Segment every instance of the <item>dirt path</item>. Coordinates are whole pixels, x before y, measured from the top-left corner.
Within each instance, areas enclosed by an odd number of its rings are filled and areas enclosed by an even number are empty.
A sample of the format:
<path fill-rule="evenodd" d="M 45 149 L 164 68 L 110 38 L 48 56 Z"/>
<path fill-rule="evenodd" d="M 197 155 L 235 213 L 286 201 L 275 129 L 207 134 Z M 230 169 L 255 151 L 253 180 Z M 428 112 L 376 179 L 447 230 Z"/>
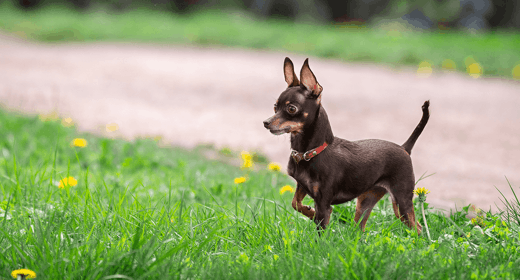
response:
<path fill-rule="evenodd" d="M 81 130 L 102 133 L 105 123 L 116 122 L 120 125 L 119 135 L 129 138 L 146 135 L 161 135 L 172 144 L 190 147 L 203 142 L 240 149 L 257 149 L 268 155 L 270 159 L 286 165 L 289 153 L 289 136 L 274 136 L 263 128 L 262 121 L 272 114 L 273 103 L 285 86 L 282 69 L 283 59 L 289 55 L 299 69 L 305 57 L 295 55 L 248 50 L 107 43 L 51 45 L 24 42 L 0 35 L 0 101 L 6 107 L 31 113 L 57 110 L 60 115 L 73 117 Z M 520 195 L 520 83 L 492 78 L 474 79 L 459 73 L 435 74 L 428 78 L 418 78 L 412 69 L 396 70 L 372 65 L 350 64 L 315 58 L 310 58 L 310 65 L 324 89 L 322 101 L 331 121 L 333 130 L 337 136 L 351 140 L 367 138 L 379 138 L 401 143 L 409 136 L 421 117 L 421 106 L 424 100 L 431 99 L 431 116 L 430 121 L 414 148 L 412 157 L 417 178 L 425 172 L 437 174 L 423 181 L 418 185 L 432 190 L 427 200 L 437 207 L 448 208 L 473 203 L 485 209 L 494 208 L 495 203 L 502 207 L 496 186 L 512 198 L 505 175 Z"/>

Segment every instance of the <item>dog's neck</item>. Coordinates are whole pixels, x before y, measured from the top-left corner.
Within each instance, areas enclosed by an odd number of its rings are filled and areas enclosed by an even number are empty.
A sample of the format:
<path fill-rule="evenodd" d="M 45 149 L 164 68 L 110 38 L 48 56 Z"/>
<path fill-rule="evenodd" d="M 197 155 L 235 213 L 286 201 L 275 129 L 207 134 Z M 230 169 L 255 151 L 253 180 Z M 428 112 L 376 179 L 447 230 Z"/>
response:
<path fill-rule="evenodd" d="M 320 104 L 320 108 L 317 110 L 316 115 L 317 115 L 313 123 L 305 124 L 303 128 L 301 133 L 295 134 L 291 134 L 291 148 L 299 152 L 305 152 L 312 149 L 316 148 L 320 146 L 325 142 L 330 145 L 334 141 L 334 136 L 329 122 L 328 117 L 323 107 Z"/>

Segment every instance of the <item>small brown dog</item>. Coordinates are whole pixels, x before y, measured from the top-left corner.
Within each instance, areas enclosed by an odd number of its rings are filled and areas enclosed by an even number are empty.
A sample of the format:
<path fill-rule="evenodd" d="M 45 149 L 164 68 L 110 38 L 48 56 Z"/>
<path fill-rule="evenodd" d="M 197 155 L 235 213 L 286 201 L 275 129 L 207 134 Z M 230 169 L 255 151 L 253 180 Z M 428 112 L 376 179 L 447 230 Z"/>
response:
<path fill-rule="evenodd" d="M 348 141 L 334 136 L 326 113 L 321 104 L 322 87 L 317 81 L 306 60 L 300 72 L 301 83 L 295 75 L 293 63 L 286 57 L 284 64 L 284 73 L 288 88 L 282 92 L 274 107 L 275 115 L 264 121 L 264 126 L 276 135 L 290 133 L 292 151 L 287 172 L 298 182 L 292 205 L 295 210 L 314 220 L 318 228 L 324 228 L 328 225 L 333 205 L 347 202 L 357 197 L 357 204 L 355 216 L 356 223 L 363 216 L 360 226 L 363 230 L 374 205 L 388 192 L 391 196 L 395 215 L 411 228 L 415 227 L 420 235 L 422 227 L 416 222 L 412 200 L 415 181 L 410 155 L 412 147 L 423 130 L 429 118 L 429 100 L 422 105 L 423 117 L 407 141 L 402 145 L 382 140 L 373 139 L 354 141 Z M 315 200 L 315 209 L 301 204 L 306 194 Z"/>

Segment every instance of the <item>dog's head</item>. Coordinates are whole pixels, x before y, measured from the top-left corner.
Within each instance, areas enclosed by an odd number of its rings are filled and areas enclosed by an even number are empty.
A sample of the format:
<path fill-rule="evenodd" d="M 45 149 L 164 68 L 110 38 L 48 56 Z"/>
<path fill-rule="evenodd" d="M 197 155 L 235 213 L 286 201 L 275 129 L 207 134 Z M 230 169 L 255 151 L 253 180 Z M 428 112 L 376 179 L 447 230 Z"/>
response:
<path fill-rule="evenodd" d="M 321 93 L 323 89 L 321 85 L 317 82 L 316 78 L 309 67 L 308 59 L 305 60 L 300 72 L 300 79 L 299 81 L 294 71 L 294 67 L 292 62 L 289 58 L 285 58 L 284 65 L 284 70 L 285 80 L 288 84 L 288 88 L 282 92 L 274 105 L 275 114 L 271 117 L 264 121 L 264 125 L 272 133 L 276 135 L 287 133 L 297 134 L 302 132 L 304 126 L 308 125 L 314 122 L 318 111 L 321 105 Z"/>

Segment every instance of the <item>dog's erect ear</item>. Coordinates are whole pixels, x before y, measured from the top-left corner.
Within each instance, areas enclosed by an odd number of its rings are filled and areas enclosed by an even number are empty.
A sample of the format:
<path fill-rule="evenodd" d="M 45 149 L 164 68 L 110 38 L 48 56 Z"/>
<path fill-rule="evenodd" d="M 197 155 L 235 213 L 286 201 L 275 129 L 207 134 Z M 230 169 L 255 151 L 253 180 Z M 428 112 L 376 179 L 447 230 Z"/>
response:
<path fill-rule="evenodd" d="M 304 63 L 302 67 L 300 75 L 301 83 L 306 89 L 312 92 L 311 94 L 315 97 L 321 96 L 320 95 L 323 89 L 321 85 L 319 84 L 309 66 L 308 62 L 308 58 L 307 58 Z"/>
<path fill-rule="evenodd" d="M 287 56 L 284 61 L 284 71 L 285 81 L 287 82 L 288 86 L 288 87 L 299 86 L 300 84 L 298 79 L 294 71 L 294 67 L 292 62 Z"/>

